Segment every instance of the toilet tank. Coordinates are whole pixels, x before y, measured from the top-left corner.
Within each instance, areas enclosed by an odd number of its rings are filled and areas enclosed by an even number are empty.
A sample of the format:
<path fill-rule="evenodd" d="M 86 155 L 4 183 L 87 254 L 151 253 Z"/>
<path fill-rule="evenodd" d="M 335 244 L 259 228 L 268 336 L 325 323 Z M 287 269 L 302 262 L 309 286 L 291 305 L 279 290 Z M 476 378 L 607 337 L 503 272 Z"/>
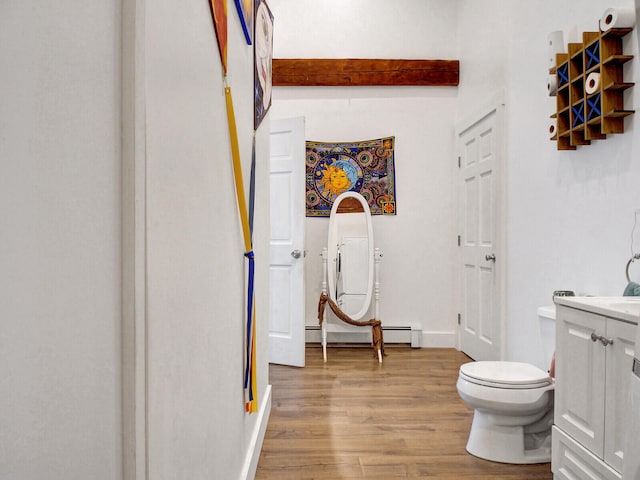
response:
<path fill-rule="evenodd" d="M 555 334 L 556 312 L 556 305 L 550 305 L 548 306 L 542 306 L 538 308 L 537 313 L 539 321 L 543 356 L 543 365 L 545 370 L 549 370 L 555 350 Z"/>

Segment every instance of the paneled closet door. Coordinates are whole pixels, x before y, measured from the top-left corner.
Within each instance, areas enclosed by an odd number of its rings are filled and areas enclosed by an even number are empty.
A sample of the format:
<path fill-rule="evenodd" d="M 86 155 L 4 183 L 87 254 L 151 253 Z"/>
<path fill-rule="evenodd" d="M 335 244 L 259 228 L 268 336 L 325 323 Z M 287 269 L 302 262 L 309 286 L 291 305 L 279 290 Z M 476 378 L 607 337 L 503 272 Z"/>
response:
<path fill-rule="evenodd" d="M 305 125 L 303 116 L 295 118 L 271 120 L 270 147 L 270 255 L 269 278 L 270 282 L 269 295 L 269 362 L 279 364 L 303 367 L 305 363 L 305 286 L 304 279 L 305 246 L 304 231 L 305 209 Z"/>
<path fill-rule="evenodd" d="M 502 348 L 502 326 L 500 302 L 502 290 L 499 265 L 502 260 L 497 239 L 500 225 L 499 194 L 500 183 L 498 174 L 502 144 L 499 128 L 500 107 L 496 107 L 470 124 L 458 134 L 459 192 L 461 227 L 459 242 L 461 249 L 461 282 L 460 349 L 475 360 L 500 360 Z"/>

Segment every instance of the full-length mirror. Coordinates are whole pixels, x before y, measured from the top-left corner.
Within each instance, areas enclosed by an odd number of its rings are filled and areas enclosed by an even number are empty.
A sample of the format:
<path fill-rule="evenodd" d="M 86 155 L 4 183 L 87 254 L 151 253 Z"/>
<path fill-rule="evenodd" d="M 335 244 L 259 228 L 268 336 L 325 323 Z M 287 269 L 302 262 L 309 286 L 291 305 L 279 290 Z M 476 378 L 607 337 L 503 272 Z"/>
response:
<path fill-rule="evenodd" d="M 372 227 L 370 211 L 367 202 L 360 194 L 353 192 L 346 192 L 337 197 L 331 210 L 328 238 L 328 292 L 332 300 L 353 320 L 360 320 L 367 312 L 371 303 L 374 275 L 374 248 Z"/>
<path fill-rule="evenodd" d="M 371 327 L 372 343 L 375 353 L 380 364 L 384 354 L 382 324 L 378 317 L 378 302 L 379 294 L 378 265 L 382 255 L 379 249 L 374 249 L 374 244 L 370 208 L 362 195 L 351 191 L 338 195 L 331 209 L 327 248 L 323 248 L 323 281 L 318 310 L 318 316 L 322 329 L 322 342 L 324 361 L 327 362 L 327 332 L 348 332 L 354 327 Z M 332 321 L 327 321 L 332 317 L 328 315 L 325 322 L 324 303 L 328 303 L 334 316 Z M 373 299 L 373 318 L 361 320 L 369 310 Z"/>

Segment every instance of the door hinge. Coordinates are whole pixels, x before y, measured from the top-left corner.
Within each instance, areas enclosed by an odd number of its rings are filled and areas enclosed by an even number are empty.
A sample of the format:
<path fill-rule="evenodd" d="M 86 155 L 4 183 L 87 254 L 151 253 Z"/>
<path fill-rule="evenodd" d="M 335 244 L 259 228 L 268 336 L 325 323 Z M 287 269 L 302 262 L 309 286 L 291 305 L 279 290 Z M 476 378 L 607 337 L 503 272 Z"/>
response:
<path fill-rule="evenodd" d="M 457 322 L 458 320 L 458 325 L 461 325 L 461 315 L 462 314 L 458 313 L 458 317 Z"/>
<path fill-rule="evenodd" d="M 459 234 L 457 237 L 457 245 L 460 246 L 461 246 L 461 237 Z"/>
<path fill-rule="evenodd" d="M 461 168 L 461 156 L 458 156 L 458 168 Z"/>

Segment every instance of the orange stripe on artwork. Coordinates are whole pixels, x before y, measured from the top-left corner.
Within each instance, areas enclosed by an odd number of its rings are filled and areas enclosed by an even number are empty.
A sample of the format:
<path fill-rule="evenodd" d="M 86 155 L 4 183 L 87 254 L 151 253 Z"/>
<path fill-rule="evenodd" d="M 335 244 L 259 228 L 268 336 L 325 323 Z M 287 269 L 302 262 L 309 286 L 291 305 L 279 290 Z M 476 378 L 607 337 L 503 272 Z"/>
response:
<path fill-rule="evenodd" d="M 214 26 L 215 30 L 222 64 L 225 75 L 226 75 L 227 71 L 227 0 L 210 0 L 210 4 Z"/>

